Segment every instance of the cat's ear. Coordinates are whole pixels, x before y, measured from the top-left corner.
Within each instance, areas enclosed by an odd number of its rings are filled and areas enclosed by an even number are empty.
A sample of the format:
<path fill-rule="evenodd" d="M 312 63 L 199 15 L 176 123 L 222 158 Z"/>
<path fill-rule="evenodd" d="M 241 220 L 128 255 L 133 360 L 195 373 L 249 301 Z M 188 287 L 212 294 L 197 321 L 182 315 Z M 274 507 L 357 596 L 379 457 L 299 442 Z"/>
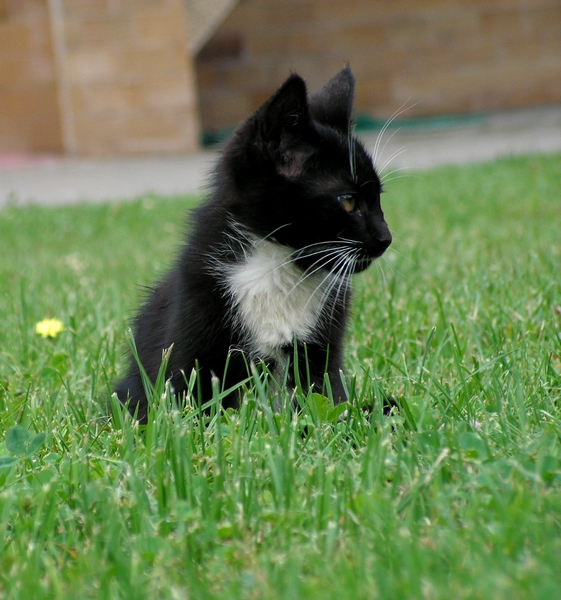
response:
<path fill-rule="evenodd" d="M 347 66 L 334 77 L 318 92 L 311 97 L 310 102 L 310 111 L 312 116 L 316 121 L 333 128 L 345 135 L 348 134 L 352 118 L 355 86 L 355 79 L 350 68 Z"/>
<path fill-rule="evenodd" d="M 278 173 L 290 178 L 299 177 L 311 150 L 305 142 L 309 139 L 311 124 L 305 81 L 296 74 L 290 76 L 274 95 L 255 114 L 256 135 L 253 139 L 263 156 L 268 156 Z"/>
<path fill-rule="evenodd" d="M 289 139 L 298 137 L 304 128 L 308 127 L 310 121 L 306 85 L 302 78 L 295 74 L 290 76 L 274 95 L 258 110 L 256 116 L 260 141 L 267 146 L 280 147 Z"/>

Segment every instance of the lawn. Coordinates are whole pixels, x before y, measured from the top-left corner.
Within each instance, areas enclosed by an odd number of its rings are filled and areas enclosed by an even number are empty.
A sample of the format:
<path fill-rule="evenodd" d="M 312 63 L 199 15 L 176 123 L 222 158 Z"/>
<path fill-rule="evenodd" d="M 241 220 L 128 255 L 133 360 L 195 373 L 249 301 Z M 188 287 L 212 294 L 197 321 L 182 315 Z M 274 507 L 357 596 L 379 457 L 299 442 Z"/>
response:
<path fill-rule="evenodd" d="M 0 596 L 8 598 L 245 599 L 315 598 L 550 599 L 561 596 L 561 155 L 505 159 L 481 165 L 439 168 L 388 181 L 383 201 L 395 242 L 384 258 L 355 280 L 354 311 L 347 351 L 348 410 L 342 415 L 321 396 L 298 397 L 302 410 L 273 414 L 266 389 L 256 380 L 238 413 L 218 411 L 219 391 L 207 416 L 192 404 L 178 411 L 160 385 L 152 420 L 142 433 L 117 409 L 111 419 L 111 384 L 125 366 L 127 320 L 142 299 L 143 291 L 170 263 L 180 243 L 186 211 L 197 199 L 144 197 L 133 202 L 60 208 L 10 207 L 0 211 Z M 46 318 L 58 318 L 66 328 L 53 339 L 36 334 L 34 325 Z M 388 391 L 400 401 L 389 416 L 382 413 L 380 399 Z M 358 405 L 379 400 L 369 420 Z"/>

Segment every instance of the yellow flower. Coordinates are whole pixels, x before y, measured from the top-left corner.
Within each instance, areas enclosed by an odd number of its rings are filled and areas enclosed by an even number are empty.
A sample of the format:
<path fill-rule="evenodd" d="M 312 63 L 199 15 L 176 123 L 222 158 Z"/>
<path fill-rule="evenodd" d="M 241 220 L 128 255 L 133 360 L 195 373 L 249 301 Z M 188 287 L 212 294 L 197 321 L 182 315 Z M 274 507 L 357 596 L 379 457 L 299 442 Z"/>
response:
<path fill-rule="evenodd" d="M 45 319 L 39 322 L 35 326 L 35 333 L 44 337 L 54 338 L 61 332 L 65 329 L 64 324 L 59 320 L 54 318 L 52 319 Z"/>

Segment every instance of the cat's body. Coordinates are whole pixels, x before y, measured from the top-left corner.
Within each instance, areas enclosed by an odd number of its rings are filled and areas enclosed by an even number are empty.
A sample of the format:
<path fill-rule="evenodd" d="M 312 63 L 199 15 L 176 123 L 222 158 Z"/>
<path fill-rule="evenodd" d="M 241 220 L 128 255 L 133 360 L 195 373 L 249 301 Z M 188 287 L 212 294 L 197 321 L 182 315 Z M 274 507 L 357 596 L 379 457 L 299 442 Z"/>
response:
<path fill-rule="evenodd" d="M 335 402 L 345 398 L 341 377 L 344 337 L 350 299 L 350 275 L 363 270 L 388 247 L 392 240 L 380 207 L 381 186 L 370 157 L 350 133 L 354 80 L 348 67 L 330 81 L 323 90 L 308 100 L 304 81 L 294 74 L 260 110 L 243 124 L 226 147 L 217 167 L 211 195 L 194 213 L 191 233 L 174 267 L 152 293 L 134 322 L 134 338 L 140 361 L 153 382 L 162 361 L 162 351 L 174 344 L 166 372 L 177 395 L 185 391 L 192 369 L 198 372 L 201 401 L 212 396 L 211 377 L 217 376 L 226 390 L 247 378 L 249 363 L 264 362 L 279 381 L 295 385 L 295 367 L 304 383 L 322 392 L 327 377 Z M 127 376 L 116 388 L 120 399 L 139 420 L 146 421 L 148 406 L 137 363 L 132 359 Z M 234 394 L 223 402 L 236 407 L 239 398 Z"/>

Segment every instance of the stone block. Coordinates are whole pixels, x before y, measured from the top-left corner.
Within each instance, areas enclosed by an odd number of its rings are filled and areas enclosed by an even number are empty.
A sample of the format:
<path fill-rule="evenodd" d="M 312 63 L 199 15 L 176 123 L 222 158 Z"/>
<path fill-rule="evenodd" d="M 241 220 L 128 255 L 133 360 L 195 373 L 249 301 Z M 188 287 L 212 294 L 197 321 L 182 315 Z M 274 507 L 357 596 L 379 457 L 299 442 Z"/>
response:
<path fill-rule="evenodd" d="M 0 21 L 0 59 L 9 56 L 19 56 L 29 54 L 31 50 L 31 33 L 28 25 L 20 21 L 9 21 L 2 23 Z"/>

